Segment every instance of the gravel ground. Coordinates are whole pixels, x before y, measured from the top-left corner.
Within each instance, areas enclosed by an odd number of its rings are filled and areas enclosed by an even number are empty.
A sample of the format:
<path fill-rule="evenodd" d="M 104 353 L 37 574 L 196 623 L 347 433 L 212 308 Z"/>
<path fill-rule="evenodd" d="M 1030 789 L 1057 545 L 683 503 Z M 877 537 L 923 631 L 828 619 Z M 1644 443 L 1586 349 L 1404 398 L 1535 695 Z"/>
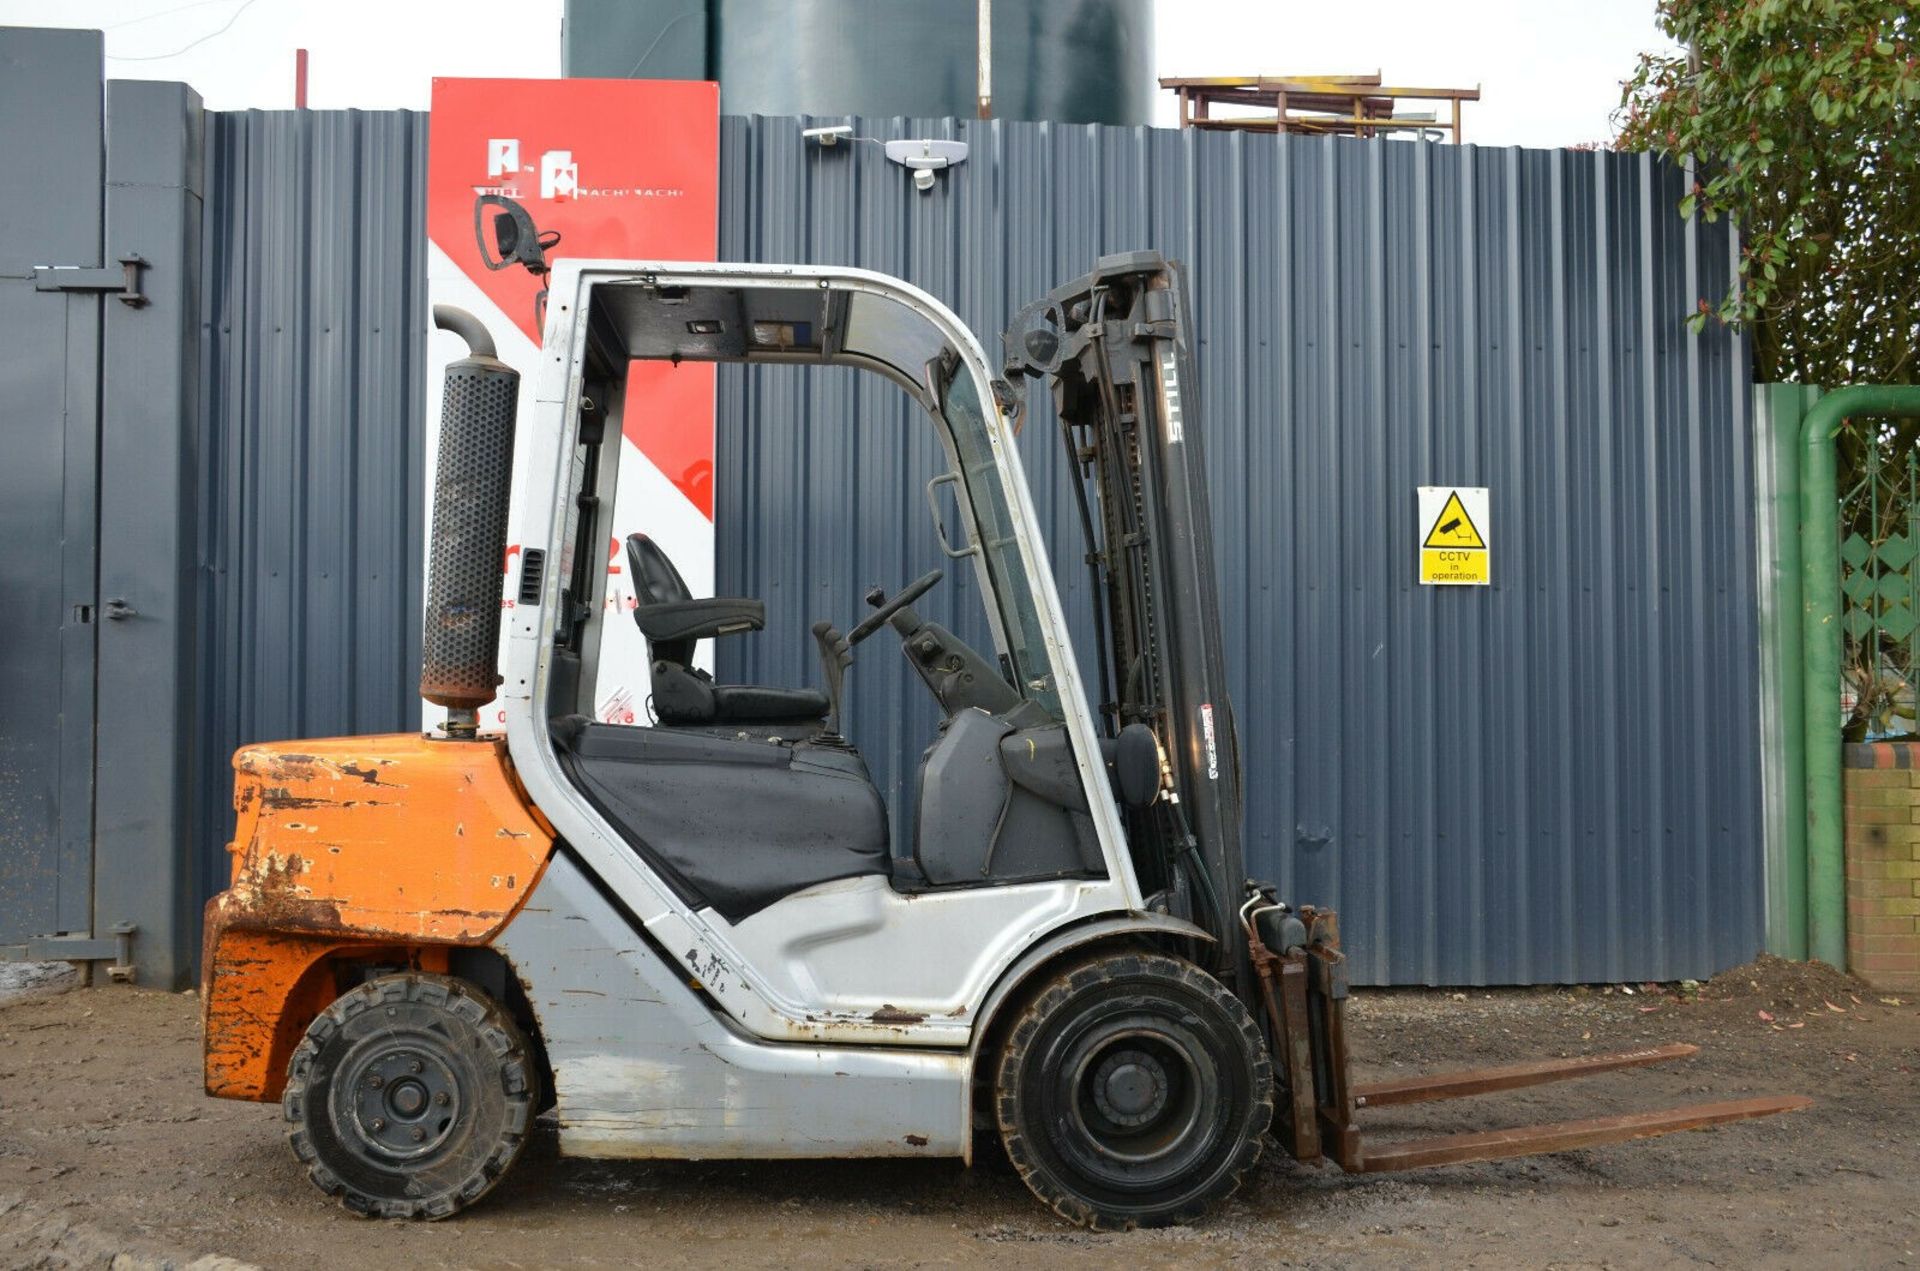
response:
<path fill-rule="evenodd" d="M 1691 1039 L 1704 1047 L 1692 1062 L 1480 1100 L 1382 1112 L 1368 1125 L 1382 1139 L 1752 1094 L 1804 1092 L 1820 1099 L 1811 1111 L 1644 1143 L 1387 1177 L 1351 1177 L 1268 1158 L 1253 1184 L 1200 1226 L 1155 1232 L 1091 1236 L 1052 1219 L 1004 1168 L 927 1162 L 634 1164 L 558 1160 L 549 1129 L 485 1205 L 451 1223 L 416 1225 L 355 1220 L 309 1186 L 285 1145 L 277 1108 L 210 1100 L 200 1094 L 197 999 L 118 987 L 79 992 L 0 1009 L 0 1267 L 364 1268 L 666 1266 L 1187 1266 L 1400 1267 L 1404 1265 L 1626 1267 L 1695 1263 L 1742 1267 L 1920 1266 L 1920 1010 L 1824 968 L 1762 960 L 1685 995 L 1671 988 L 1356 993 L 1349 1019 L 1363 1077 Z"/>

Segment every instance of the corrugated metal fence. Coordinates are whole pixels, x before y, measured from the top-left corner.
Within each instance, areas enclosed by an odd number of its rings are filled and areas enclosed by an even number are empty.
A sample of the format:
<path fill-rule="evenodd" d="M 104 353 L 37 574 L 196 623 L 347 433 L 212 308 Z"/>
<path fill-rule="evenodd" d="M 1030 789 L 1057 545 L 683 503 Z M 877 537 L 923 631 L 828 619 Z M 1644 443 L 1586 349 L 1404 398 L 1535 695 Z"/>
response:
<path fill-rule="evenodd" d="M 797 120 L 727 118 L 722 130 L 722 256 L 862 265 L 903 276 L 946 300 L 990 342 L 1015 308 L 1113 251 L 1155 247 L 1189 265 L 1230 642 L 1249 774 L 1249 862 L 1294 899 L 1339 905 L 1360 982 L 1481 983 L 1668 978 L 1709 973 L 1758 951 L 1763 926 L 1747 352 L 1724 331 L 1688 336 L 1683 315 L 1724 287 L 1735 246 L 1730 228 L 1678 222 L 1681 174 L 1640 157 L 995 122 L 855 121 L 862 136 L 961 135 L 974 152 L 924 196 L 871 144 L 813 148 Z M 311 114 L 215 117 L 207 194 L 210 610 L 204 639 L 206 807 L 223 806 L 225 753 L 238 740 L 410 726 L 418 651 L 424 116 Z M 868 584 L 899 585 L 939 559 L 920 488 L 936 464 L 932 436 L 894 388 L 847 374 L 767 368 L 720 377 L 718 528 L 720 589 L 767 598 L 768 631 L 720 643 L 722 676 L 772 683 L 815 683 L 808 623 L 853 618 Z M 851 674 L 849 726 L 903 823 L 918 750 L 934 735 L 933 707 L 883 642 L 871 643 Z M 1415 584 L 1414 486 L 1447 483 L 1492 487 L 1493 588 L 1439 592 Z M 1084 634 L 1088 596 L 1049 409 L 1039 400 L 1023 441 L 1062 588 Z M 968 636 L 981 636 L 971 580 L 952 570 L 938 606 Z M 201 842 L 211 885 L 229 823 L 214 815 Z"/>
<path fill-rule="evenodd" d="M 1339 906 L 1358 981 L 1448 984 L 1659 979 L 1708 973 L 1752 956 L 1764 935 L 1747 350 L 1724 330 L 1688 335 L 1685 314 L 1725 288 L 1736 244 L 1730 227 L 1680 222 L 1681 173 L 1640 156 L 1012 123 L 856 120 L 861 136 L 959 135 L 973 152 L 924 196 L 871 145 L 812 148 L 795 119 L 732 119 L 722 127 L 722 256 L 859 265 L 903 276 L 946 300 L 984 336 L 995 336 L 1016 307 L 1115 251 L 1155 247 L 1189 266 L 1235 695 L 1248 769 L 1249 866 L 1293 899 Z M 816 617 L 852 618 L 865 585 L 906 582 L 940 559 L 920 490 L 936 464 L 931 439 L 894 390 L 765 369 L 721 378 L 718 575 L 727 589 L 768 598 L 768 633 L 720 644 L 722 678 L 798 683 L 816 678 L 802 633 Z M 851 735 L 865 749 L 898 819 L 935 712 L 887 651 L 870 644 L 851 674 Z M 1415 487 L 1429 483 L 1491 487 L 1492 589 L 1431 589 L 1416 584 Z M 1060 581 L 1089 650 L 1085 572 L 1049 408 L 1038 402 L 1022 442 Z M 979 637 L 978 602 L 951 570 L 944 615 Z"/>
<path fill-rule="evenodd" d="M 426 115 L 407 112 L 263 112 L 209 113 L 202 382 L 207 411 L 202 481 L 199 769 L 201 781 L 198 876 L 203 897 L 225 885 L 232 823 L 230 754 L 247 741 L 417 729 L 422 600 L 426 309 L 424 212 Z"/>

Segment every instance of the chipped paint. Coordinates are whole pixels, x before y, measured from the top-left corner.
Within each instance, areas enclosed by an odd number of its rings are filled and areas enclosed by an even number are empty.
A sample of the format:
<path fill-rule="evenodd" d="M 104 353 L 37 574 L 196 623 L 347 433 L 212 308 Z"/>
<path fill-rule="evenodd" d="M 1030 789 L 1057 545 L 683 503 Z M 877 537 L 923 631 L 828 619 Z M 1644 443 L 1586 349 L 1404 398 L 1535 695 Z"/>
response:
<path fill-rule="evenodd" d="M 433 956 L 432 946 L 488 944 L 536 884 L 551 852 L 552 836 L 526 806 L 502 743 L 437 741 L 410 734 L 299 742 L 298 752 L 266 744 L 244 748 L 235 755 L 237 820 L 231 885 L 207 905 L 203 983 L 208 1091 L 233 1098 L 275 1098 L 291 1043 L 334 994 L 324 963 L 336 955 L 384 949 L 406 961 Z M 370 786 L 394 792 L 389 798 L 368 799 Z M 467 824 L 495 832 L 464 836 Z"/>

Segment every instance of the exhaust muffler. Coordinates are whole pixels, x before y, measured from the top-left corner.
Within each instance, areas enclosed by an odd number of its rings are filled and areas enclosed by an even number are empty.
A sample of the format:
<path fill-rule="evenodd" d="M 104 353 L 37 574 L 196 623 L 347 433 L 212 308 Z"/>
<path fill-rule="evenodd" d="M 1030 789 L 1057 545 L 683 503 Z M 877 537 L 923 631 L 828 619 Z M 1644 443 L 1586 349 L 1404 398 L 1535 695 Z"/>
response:
<path fill-rule="evenodd" d="M 477 710 L 493 698 L 499 684 L 498 651 L 502 601 L 502 570 L 505 557 L 520 374 L 497 358 L 493 339 L 477 317 L 454 306 L 436 305 L 432 311 L 436 327 L 459 334 L 468 344 L 468 355 L 449 364 L 445 373 L 432 513 L 432 536 L 427 583 L 420 696 L 447 709 L 447 736 L 472 739 L 477 730 Z"/>

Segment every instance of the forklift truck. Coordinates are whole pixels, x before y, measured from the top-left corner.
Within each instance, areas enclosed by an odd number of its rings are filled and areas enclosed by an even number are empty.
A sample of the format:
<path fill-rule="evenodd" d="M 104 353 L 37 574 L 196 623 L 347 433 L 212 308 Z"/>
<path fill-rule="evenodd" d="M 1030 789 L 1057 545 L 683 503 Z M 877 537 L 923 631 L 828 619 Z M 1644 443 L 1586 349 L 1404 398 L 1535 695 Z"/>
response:
<path fill-rule="evenodd" d="M 1152 253 L 1115 257 L 1019 313 L 999 369 L 945 306 L 899 279 L 842 267 L 547 261 L 525 212 L 507 204 L 493 216 L 498 258 L 548 277 L 533 419 L 517 428 L 518 378 L 470 314 L 435 311 L 471 352 L 448 368 L 434 503 L 421 695 L 449 709 L 445 732 L 250 745 L 237 753 L 232 885 L 208 904 L 204 966 L 205 1086 L 213 1096 L 281 1102 L 293 1149 L 316 1184 L 362 1215 L 442 1218 L 483 1197 L 515 1162 L 537 1117 L 551 1108 L 563 1154 L 627 1158 L 962 1157 L 993 1136 L 1036 1196 L 1067 1220 L 1101 1229 L 1184 1222 L 1236 1188 L 1273 1134 L 1291 1155 L 1367 1171 L 1558 1150 L 1784 1111 L 1806 1099 L 1751 1100 L 1375 1147 L 1353 1125 L 1368 1107 L 1481 1092 L 1682 1057 L 1674 1046 L 1367 1086 L 1350 1080 L 1341 1025 L 1346 986 L 1333 913 L 1285 903 L 1244 871 L 1241 840 L 1243 762 L 1226 677 L 1186 312 L 1177 268 Z M 926 487 L 946 562 L 891 593 L 875 587 L 865 617 L 814 622 L 818 686 L 720 684 L 695 661 L 700 641 L 771 638 L 760 599 L 693 596 L 665 552 L 642 534 L 624 544 L 636 607 L 608 606 L 606 569 L 628 365 L 642 359 L 850 367 L 889 379 L 919 404 L 947 459 Z M 1016 446 L 1027 379 L 1052 386 L 1098 602 L 1093 646 L 1076 658 Z M 908 807 L 887 808 L 843 719 L 849 674 L 878 638 L 897 646 L 941 712 Z M 605 622 L 635 620 L 650 649 L 651 727 L 592 718 Z M 950 568 L 973 572 L 992 645 L 979 649 L 915 609 Z M 514 451 L 523 453 L 526 539 L 500 597 Z M 478 734 L 475 709 L 493 699 L 504 707 L 505 739 Z"/>

